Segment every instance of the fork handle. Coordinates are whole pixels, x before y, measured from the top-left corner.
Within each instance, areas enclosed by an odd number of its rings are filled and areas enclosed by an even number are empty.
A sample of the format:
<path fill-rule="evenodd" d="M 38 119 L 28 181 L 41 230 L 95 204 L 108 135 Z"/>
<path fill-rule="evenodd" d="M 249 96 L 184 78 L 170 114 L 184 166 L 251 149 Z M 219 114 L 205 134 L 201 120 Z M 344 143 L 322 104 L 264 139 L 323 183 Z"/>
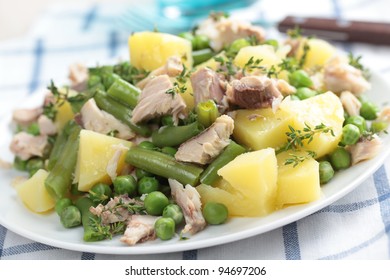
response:
<path fill-rule="evenodd" d="M 297 17 L 289 16 L 280 21 L 278 25 L 278 30 L 281 32 L 285 32 L 289 29 L 299 26 L 302 30 L 302 34 L 306 36 L 313 35 L 331 40 L 347 42 L 358 42 L 382 45 L 390 45 L 390 23 L 380 22 L 353 21 L 341 20 L 330 18 Z"/>

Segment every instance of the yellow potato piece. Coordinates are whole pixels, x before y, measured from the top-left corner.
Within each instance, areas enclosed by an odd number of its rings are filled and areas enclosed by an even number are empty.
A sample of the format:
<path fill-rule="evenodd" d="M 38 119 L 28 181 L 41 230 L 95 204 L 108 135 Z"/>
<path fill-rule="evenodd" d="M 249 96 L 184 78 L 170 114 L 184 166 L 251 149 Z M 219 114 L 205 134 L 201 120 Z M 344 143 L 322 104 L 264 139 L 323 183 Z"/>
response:
<path fill-rule="evenodd" d="M 314 159 L 308 156 L 307 152 L 295 152 L 287 151 L 277 155 L 278 169 L 277 185 L 278 187 L 276 201 L 277 208 L 292 204 L 308 203 L 317 200 L 320 196 L 321 192 L 319 174 L 319 163 Z M 286 159 L 294 157 L 293 155 L 304 157 L 307 159 L 295 166 L 293 164 L 285 165 Z"/>
<path fill-rule="evenodd" d="M 57 114 L 54 123 L 57 128 L 58 131 L 61 131 L 67 122 L 73 119 L 74 118 L 74 114 L 69 103 L 69 102 L 66 101 L 58 107 L 57 108 Z"/>
<path fill-rule="evenodd" d="M 228 182 L 230 186 L 224 190 L 220 189 L 233 195 L 236 199 L 234 205 L 228 205 L 229 209 L 236 207 L 242 208 L 237 211 L 233 210 L 233 214 L 251 217 L 259 216 L 263 216 L 270 213 L 275 210 L 275 202 L 277 187 L 277 163 L 274 149 L 269 148 L 267 149 L 245 153 L 237 157 L 219 170 L 218 173 L 224 180 Z M 225 203 L 231 199 L 228 195 L 222 196 L 226 199 Z M 202 199 L 207 199 L 207 195 Z"/>
<path fill-rule="evenodd" d="M 330 133 L 318 133 L 314 135 L 313 139 L 309 144 L 307 140 L 304 141 L 304 149 L 306 150 L 315 152 L 318 158 L 330 153 L 337 147 L 341 139 L 344 119 L 344 111 L 339 98 L 333 92 L 328 92 L 300 101 L 292 101 L 289 107 L 295 116 L 293 127 L 296 129 L 303 130 L 306 124 L 310 126 L 313 130 L 318 125 L 322 124 L 333 129 L 334 136 Z"/>
<path fill-rule="evenodd" d="M 304 46 L 306 41 L 309 47 L 305 61 L 303 65 L 304 68 L 311 68 L 320 66 L 324 66 L 329 59 L 336 54 L 336 49 L 332 45 L 325 41 L 317 38 L 310 39 L 306 39 L 301 42 L 296 54 L 297 59 L 300 60 L 304 52 Z"/>
<path fill-rule="evenodd" d="M 115 153 L 118 149 L 118 145 L 122 145 L 128 148 L 132 146 L 131 142 L 87 130 L 81 130 L 80 135 L 80 142 L 74 182 L 78 184 L 78 190 L 86 192 L 95 184 L 101 182 L 109 184 L 111 183 L 111 179 L 108 175 L 106 169 L 109 162 L 113 157 Z M 117 172 L 121 171 L 125 163 L 125 158 L 126 152 L 123 150 L 120 156 L 117 167 Z"/>
<path fill-rule="evenodd" d="M 30 178 L 26 181 L 17 185 L 16 190 L 18 195 L 27 208 L 34 212 L 39 213 L 43 213 L 48 211 L 54 208 L 55 202 L 51 195 L 47 191 L 44 183 L 49 173 L 46 170 L 40 169 Z"/>
<path fill-rule="evenodd" d="M 282 62 L 282 58 L 279 53 L 276 53 L 274 47 L 267 45 L 260 45 L 256 46 L 248 46 L 240 49 L 234 60 L 234 64 L 239 67 L 242 68 L 245 66 L 252 56 L 254 61 L 261 59 L 259 66 L 263 66 L 268 69 L 273 66 L 277 69 L 280 69 L 277 65 Z"/>
<path fill-rule="evenodd" d="M 291 113 L 287 106 L 278 110 L 274 113 L 272 108 L 252 110 L 238 110 L 234 119 L 234 129 L 233 136 L 238 142 L 254 150 L 258 150 L 270 147 L 279 148 L 286 143 L 287 139 L 285 132 L 288 131 L 288 126 L 293 125 L 295 116 Z"/>
<path fill-rule="evenodd" d="M 216 202 L 224 204 L 228 209 L 229 216 L 239 216 L 243 217 L 252 215 L 250 214 L 255 212 L 251 209 L 251 205 L 248 205 L 247 201 L 240 193 L 236 192 L 232 193 L 224 189 L 203 184 L 199 185 L 196 188 L 201 197 L 202 205 L 204 205 L 208 202 Z M 221 180 L 222 183 L 218 183 L 223 185 L 229 184 L 225 180 Z"/>
<path fill-rule="evenodd" d="M 192 58 L 192 46 L 190 41 L 171 34 L 154 32 L 138 32 L 131 35 L 128 41 L 130 52 L 130 63 L 137 68 L 143 69 L 151 71 L 165 64 L 168 58 L 175 55 L 181 57 L 182 61 L 188 69 L 192 68 L 193 61 Z"/>

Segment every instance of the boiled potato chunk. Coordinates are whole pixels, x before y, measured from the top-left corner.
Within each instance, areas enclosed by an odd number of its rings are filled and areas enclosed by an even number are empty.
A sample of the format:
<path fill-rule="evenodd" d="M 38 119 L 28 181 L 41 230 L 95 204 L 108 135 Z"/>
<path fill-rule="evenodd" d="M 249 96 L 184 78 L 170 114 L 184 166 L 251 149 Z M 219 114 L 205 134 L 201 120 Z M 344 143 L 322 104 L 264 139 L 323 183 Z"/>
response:
<path fill-rule="evenodd" d="M 51 195 L 47 191 L 44 183 L 49 173 L 46 170 L 40 169 L 30 178 L 26 181 L 17 185 L 16 188 L 18 195 L 24 204 L 32 211 L 37 213 L 41 213 L 46 212 L 54 208 L 55 202 Z"/>
<path fill-rule="evenodd" d="M 192 46 L 190 41 L 171 34 L 154 32 L 138 32 L 131 35 L 128 42 L 130 51 L 130 61 L 133 66 L 150 71 L 164 65 L 168 58 L 175 55 L 181 57 L 183 63 L 189 68 L 191 68 L 193 63 L 192 56 Z"/>
<path fill-rule="evenodd" d="M 250 214 L 252 210 L 248 208 L 247 200 L 245 198 L 242 194 L 236 191 L 230 192 L 218 186 L 222 184 L 225 185 L 229 185 L 229 183 L 222 179 L 215 187 L 213 186 L 202 184 L 196 187 L 197 190 L 201 197 L 202 205 L 204 205 L 208 202 L 216 202 L 224 204 L 228 209 L 229 216 L 239 216 L 243 217 L 247 216 L 251 216 Z"/>
<path fill-rule="evenodd" d="M 255 62 L 259 58 L 261 61 L 260 66 L 264 66 L 269 69 L 272 66 L 276 66 L 282 62 L 282 58 L 276 53 L 274 47 L 267 45 L 259 45 L 257 46 L 249 46 L 241 48 L 234 60 L 234 64 L 242 69 L 247 63 L 252 56 Z"/>
<path fill-rule="evenodd" d="M 301 42 L 296 54 L 297 59 L 301 59 L 304 52 L 304 46 L 306 42 L 310 49 L 307 51 L 307 55 L 303 67 L 306 68 L 311 68 L 320 66 L 324 66 L 329 59 L 336 54 L 336 49 L 332 45 L 325 41 L 320 39 L 314 38 L 309 39 L 305 39 Z"/>
<path fill-rule="evenodd" d="M 234 200 L 227 195 L 221 197 L 225 197 L 225 202 L 233 214 L 250 217 L 263 216 L 275 210 L 275 201 L 277 189 L 277 163 L 274 149 L 269 148 L 267 149 L 245 153 L 240 155 L 219 170 L 218 173 L 224 180 L 228 182 L 230 186 L 224 190 L 234 196 Z M 203 199 L 207 200 L 207 193 Z M 241 209 L 232 210 L 235 207 Z M 231 199 L 232 203 L 227 203 Z"/>
<path fill-rule="evenodd" d="M 254 150 L 258 150 L 270 147 L 276 148 L 276 149 L 281 147 L 286 143 L 287 139 L 285 132 L 288 131 L 288 126 L 294 123 L 294 116 L 286 106 L 278 110 L 274 113 L 272 108 L 252 110 L 238 110 L 234 118 L 235 125 L 233 135 L 238 142 Z"/>
<path fill-rule="evenodd" d="M 106 169 L 108 164 L 116 152 L 121 149 L 119 145 L 129 148 L 133 145 L 131 142 L 87 130 L 81 130 L 80 135 L 80 142 L 75 174 L 75 183 L 78 183 L 78 190 L 86 192 L 95 184 L 101 182 L 109 184 L 111 183 L 111 179 L 108 175 Z M 119 158 L 117 166 L 117 172 L 121 171 L 124 165 L 126 150 L 123 149 Z"/>
<path fill-rule="evenodd" d="M 69 102 L 66 101 L 61 104 L 61 105 L 57 107 L 57 114 L 54 123 L 57 128 L 58 131 L 61 131 L 67 122 L 73 119 L 74 118 L 74 114 L 72 110 L 71 106 Z"/>
<path fill-rule="evenodd" d="M 287 205 L 292 204 L 308 203 L 316 200 L 320 197 L 321 189 L 320 191 L 319 168 L 319 163 L 314 159 L 308 156 L 307 152 L 284 152 L 277 155 L 278 171 L 277 184 L 278 188 L 276 200 L 277 209 Z M 306 158 L 305 160 L 294 167 L 294 164 L 285 165 L 286 160 L 294 155 Z"/>
<path fill-rule="evenodd" d="M 186 108 L 187 112 L 190 112 L 195 106 L 195 102 L 193 94 L 193 90 L 192 85 L 190 79 L 187 79 L 184 85 L 186 89 L 183 93 L 180 94 L 186 104 Z"/>
<path fill-rule="evenodd" d="M 330 132 L 326 133 L 318 133 L 314 135 L 313 139 L 309 144 L 307 140 L 304 141 L 304 149 L 310 151 L 316 152 L 316 159 L 330 153 L 337 147 L 342 135 L 342 128 L 344 120 L 344 111 L 339 98 L 333 92 L 327 92 L 301 101 L 292 101 L 289 107 L 295 116 L 293 127 L 296 129 L 303 130 L 306 124 L 313 129 L 318 125 L 323 124 L 328 127 L 332 127 L 334 136 Z"/>

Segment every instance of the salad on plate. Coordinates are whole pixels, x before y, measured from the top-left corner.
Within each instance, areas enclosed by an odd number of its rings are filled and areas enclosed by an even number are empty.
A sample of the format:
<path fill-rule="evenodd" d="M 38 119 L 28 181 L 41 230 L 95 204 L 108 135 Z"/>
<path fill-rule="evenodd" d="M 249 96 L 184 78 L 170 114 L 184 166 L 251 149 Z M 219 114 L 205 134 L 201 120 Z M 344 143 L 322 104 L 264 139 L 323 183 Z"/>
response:
<path fill-rule="evenodd" d="M 190 32 L 173 35 L 156 31 L 135 32 L 129 38 L 130 61 L 91 67 L 79 64 L 71 65 L 69 74 L 70 84 L 58 86 L 52 81 L 40 107 L 14 110 L 12 118 L 16 130 L 9 147 L 14 155 L 14 169 L 28 172 L 28 178 L 18 181 L 15 187 L 19 199 L 30 210 L 38 215 L 54 211 L 58 214 L 58 221 L 64 228 L 83 227 L 85 233 L 79 238 L 88 241 L 110 239 L 117 235 L 123 243 L 130 246 L 158 238 L 162 240 L 178 239 L 184 240 L 212 225 L 228 224 L 231 217 L 263 217 L 282 208 L 318 200 L 321 196 L 321 187 L 332 179 L 335 173 L 375 157 L 381 148 L 381 135 L 385 133 L 390 121 L 390 107 L 379 108 L 366 93 L 370 88 L 370 72 L 360 63 L 360 58 L 338 52 L 334 46 L 324 40 L 300 36 L 299 29 L 291 30 L 284 41 L 268 39 L 261 27 L 232 19 L 223 14 L 213 13 Z"/>

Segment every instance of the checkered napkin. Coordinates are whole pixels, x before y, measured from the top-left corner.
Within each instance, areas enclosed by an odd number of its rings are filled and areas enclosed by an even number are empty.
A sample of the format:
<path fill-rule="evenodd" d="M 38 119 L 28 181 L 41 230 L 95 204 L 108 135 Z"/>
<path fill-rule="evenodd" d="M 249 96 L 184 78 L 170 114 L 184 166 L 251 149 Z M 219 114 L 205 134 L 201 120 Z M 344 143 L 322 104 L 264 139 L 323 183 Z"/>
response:
<path fill-rule="evenodd" d="M 305 218 L 264 234 L 227 244 L 203 249 L 158 255 L 120 256 L 89 253 L 83 253 L 56 248 L 24 238 L 0 225 L 0 259 L 216 259 L 382 259 L 390 259 L 390 188 L 389 184 L 390 160 L 387 160 L 376 172 L 352 192 L 333 204 Z M 69 65 L 74 62 L 102 63 L 106 60 L 117 58 L 128 59 L 127 39 L 132 27 L 118 28 L 116 21 L 123 11 L 132 7 L 130 2 L 126 5 L 102 4 L 96 5 L 54 6 L 47 10 L 34 27 L 29 36 L 0 43 L 0 118 L 4 117 L 24 99 L 37 90 L 45 87 L 51 79 L 63 82 Z M 350 19 L 387 20 L 389 7 L 388 1 L 370 0 L 289 1 L 269 0 L 262 0 L 253 8 L 237 14 L 246 18 L 272 24 L 288 14 L 327 16 Z M 369 65 L 390 81 L 390 47 L 384 47 L 356 44 L 339 44 L 344 50 L 363 55 L 363 62 Z M 274 28 L 268 28 L 269 37 L 278 36 Z"/>

